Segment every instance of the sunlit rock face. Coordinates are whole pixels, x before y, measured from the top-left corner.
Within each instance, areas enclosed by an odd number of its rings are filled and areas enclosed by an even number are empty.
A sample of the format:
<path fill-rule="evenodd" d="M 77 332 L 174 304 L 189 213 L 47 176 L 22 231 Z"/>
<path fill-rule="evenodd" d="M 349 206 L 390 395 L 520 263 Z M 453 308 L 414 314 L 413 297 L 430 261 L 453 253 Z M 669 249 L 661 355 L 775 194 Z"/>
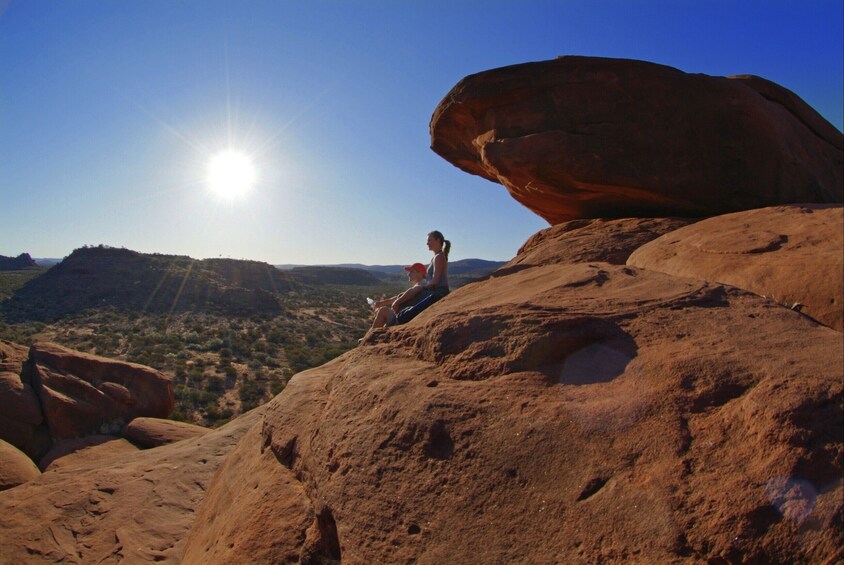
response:
<path fill-rule="evenodd" d="M 0 340 L 0 438 L 18 448 L 38 463 L 55 444 L 61 440 L 105 433 L 119 436 L 124 425 L 139 417 L 166 418 L 173 411 L 174 395 L 171 380 L 161 372 L 146 366 L 106 358 L 73 350 L 49 342 L 39 342 L 29 348 Z M 139 440 L 139 445 L 157 445 L 188 437 L 187 425 L 173 422 L 165 425 L 166 430 L 160 425 L 145 425 L 150 420 L 138 420 L 127 435 Z"/>
<path fill-rule="evenodd" d="M 553 224 L 577 218 L 610 218 L 660 216 L 702 217 L 785 203 L 841 203 L 844 196 L 844 163 L 841 134 L 795 94 L 765 79 L 750 76 L 720 77 L 685 73 L 670 67 L 640 61 L 586 57 L 562 57 L 554 60 L 516 65 L 482 72 L 464 78 L 441 100 L 430 122 L 432 150 L 463 170 L 504 185 L 516 200 Z"/>
<path fill-rule="evenodd" d="M 626 253 L 673 228 L 669 220 L 631 220 L 563 223 L 534 237 L 513 261 L 491 277 L 456 290 L 408 324 L 371 333 L 357 349 L 321 367 L 298 374 L 268 406 L 260 432 L 247 435 L 217 475 L 197 513 L 183 556 L 183 563 L 228 562 L 239 554 L 257 562 L 441 563 L 689 562 L 822 562 L 838 554 L 842 537 L 842 375 L 844 371 L 844 335 L 776 302 L 732 286 L 625 265 Z"/>
<path fill-rule="evenodd" d="M 631 265 L 680 276 L 721 282 L 752 291 L 802 313 L 831 328 L 844 332 L 844 207 L 831 205 L 793 205 L 740 212 L 707 219 L 667 234 L 637 249 L 627 261 Z"/>

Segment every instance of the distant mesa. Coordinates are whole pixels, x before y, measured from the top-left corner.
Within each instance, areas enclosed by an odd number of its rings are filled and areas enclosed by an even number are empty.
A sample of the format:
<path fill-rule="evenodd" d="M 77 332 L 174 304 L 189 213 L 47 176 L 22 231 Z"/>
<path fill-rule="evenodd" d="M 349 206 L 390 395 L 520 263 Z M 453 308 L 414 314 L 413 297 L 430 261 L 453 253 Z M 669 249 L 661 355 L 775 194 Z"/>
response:
<path fill-rule="evenodd" d="M 165 314 L 199 312 L 238 317 L 273 316 L 284 313 L 279 300 L 280 295 L 320 285 L 376 286 L 394 282 L 404 283 L 403 266 L 397 266 L 392 273 L 365 266 L 288 266 L 284 269 L 263 262 L 220 258 L 199 260 L 184 256 L 140 253 L 132 250 L 101 245 L 76 249 L 58 264 L 27 282 L 0 305 L 0 313 L 7 322 L 37 321 L 50 322 L 93 309 L 110 308 L 125 311 Z M 487 275 L 504 263 L 477 259 L 454 261 L 450 269 L 454 287 Z"/>
<path fill-rule="evenodd" d="M 359 268 L 351 268 L 328 266 L 301 266 L 295 267 L 289 271 L 293 279 L 304 284 L 318 284 L 361 285 L 377 285 L 382 283 L 381 279 L 369 271 Z"/>
<path fill-rule="evenodd" d="M 430 122 L 431 149 L 460 169 L 504 185 L 516 200 L 554 225 L 571 219 L 674 216 L 701 217 L 787 203 L 841 203 L 844 198 L 844 162 L 841 133 L 790 90 L 755 76 L 720 77 L 685 73 L 671 67 L 635 60 L 569 56 L 548 61 L 520 64 L 481 72 L 462 79 L 440 102 Z"/>
<path fill-rule="evenodd" d="M 37 264 L 28 253 L 23 253 L 15 257 L 8 257 L 0 255 L 0 271 L 20 270 L 27 269 L 38 268 Z"/>
<path fill-rule="evenodd" d="M 210 312 L 233 316 L 272 315 L 282 312 L 276 294 L 290 291 L 299 285 L 291 277 L 266 263 L 227 259 L 196 260 L 186 256 L 144 254 L 127 249 L 98 246 L 77 249 L 57 265 L 27 283 L 1 305 L 7 321 L 37 320 L 49 322 L 93 308 L 112 307 L 119 310 L 155 313 Z"/>

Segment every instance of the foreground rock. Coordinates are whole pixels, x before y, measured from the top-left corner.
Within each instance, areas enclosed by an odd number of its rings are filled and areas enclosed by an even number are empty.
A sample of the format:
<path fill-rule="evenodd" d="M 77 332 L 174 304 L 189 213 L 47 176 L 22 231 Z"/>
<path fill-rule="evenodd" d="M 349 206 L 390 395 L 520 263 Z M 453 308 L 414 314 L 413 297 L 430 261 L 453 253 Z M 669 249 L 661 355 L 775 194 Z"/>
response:
<path fill-rule="evenodd" d="M 243 435 L 260 420 L 260 408 L 202 437 L 147 450 L 125 451 L 119 439 L 118 449 L 109 455 L 105 449 L 114 441 L 91 448 L 99 450 L 97 458 L 78 458 L 74 463 L 53 467 L 35 480 L 0 493 L 0 563 L 179 563 L 196 509 L 216 471 Z"/>
<path fill-rule="evenodd" d="M 517 65 L 482 72 L 462 79 L 441 101 L 430 122 L 432 150 L 463 170 L 504 185 L 516 200 L 553 224 L 577 218 L 671 216 L 701 217 L 767 206 L 798 202 L 841 203 L 844 197 L 844 158 L 841 133 L 791 91 L 758 77 L 718 77 L 685 73 L 670 67 L 639 61 L 585 57 L 562 57 L 555 60 Z"/>
<path fill-rule="evenodd" d="M 150 418 L 143 417 L 136 418 L 126 425 L 122 433 L 123 437 L 144 448 L 151 448 L 201 436 L 211 431 L 210 429 L 188 423 L 158 418 Z"/>
<path fill-rule="evenodd" d="M 46 428 L 42 426 L 43 420 L 43 413 L 37 396 L 28 379 L 21 378 L 21 363 L 15 363 L 19 366 L 12 371 L 7 371 L 0 369 L 0 439 L 6 441 L 35 458 L 49 448 L 50 442 Z M 8 362 L 7 366 L 16 364 Z"/>
<path fill-rule="evenodd" d="M 660 236 L 692 223 L 692 220 L 676 218 L 629 218 L 614 220 L 592 219 L 574 220 L 547 228 L 533 235 L 520 249 L 517 256 L 500 268 L 493 276 L 498 276 L 526 268 L 552 264 L 600 261 L 620 265 L 625 264 L 631 254 L 644 244 L 649 242 Z"/>
<path fill-rule="evenodd" d="M 752 291 L 795 309 L 838 331 L 844 331 L 844 223 L 844 209 L 840 206 L 803 205 L 761 209 L 715 217 L 670 233 L 637 249 L 627 262 L 631 265 L 656 270 L 674 275 L 721 282 Z"/>
<path fill-rule="evenodd" d="M 0 492 L 27 482 L 41 475 L 41 472 L 28 456 L 12 445 L 0 439 Z"/>
<path fill-rule="evenodd" d="M 190 535 L 184 561 L 222 563 L 239 556 L 256 562 L 465 563 L 675 562 L 822 562 L 842 556 L 842 375 L 844 371 L 844 335 L 753 293 L 724 285 L 599 261 L 566 264 L 543 260 L 536 246 L 525 246 L 533 259 L 484 281 L 458 289 L 409 324 L 370 334 L 359 348 L 322 367 L 298 374 L 268 407 L 261 436 L 248 434 L 214 481 Z M 573 229 L 544 237 L 543 244 L 550 254 L 564 248 L 567 235 L 583 243 L 583 234 Z M 266 538 L 256 531 L 258 521 L 275 526 Z M 618 244 L 620 223 L 606 224 Z M 631 235 L 641 233 L 641 224 L 627 223 Z M 594 235 L 594 254 L 603 247 Z"/>
<path fill-rule="evenodd" d="M 75 438 L 62 440 L 54 444 L 52 448 L 39 460 L 39 468 L 43 471 L 53 470 L 59 467 L 72 466 L 86 466 L 93 465 L 100 461 L 113 459 L 117 455 L 121 453 L 134 453 L 139 449 L 127 440 L 113 436 L 103 435 L 93 435 L 80 438 Z"/>

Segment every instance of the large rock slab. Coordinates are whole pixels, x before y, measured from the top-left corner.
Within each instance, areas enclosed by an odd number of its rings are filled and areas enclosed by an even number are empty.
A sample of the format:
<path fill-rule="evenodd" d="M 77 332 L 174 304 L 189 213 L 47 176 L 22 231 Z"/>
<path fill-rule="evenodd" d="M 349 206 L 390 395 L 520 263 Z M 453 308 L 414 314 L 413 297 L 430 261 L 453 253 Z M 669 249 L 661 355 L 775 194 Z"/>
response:
<path fill-rule="evenodd" d="M 0 439 L 0 491 L 12 488 L 34 479 L 40 476 L 41 472 L 38 468 L 28 456 L 14 446 Z"/>
<path fill-rule="evenodd" d="M 37 395 L 30 384 L 23 381 L 19 373 L 0 370 L 0 427 L 0 439 L 4 440 L 17 447 L 31 456 L 42 450 L 48 441 L 45 434 L 38 429 L 43 420 L 43 415 Z"/>
<path fill-rule="evenodd" d="M 235 563 L 241 562 L 260 563 L 326 563 L 314 558 L 313 541 L 319 537 L 318 518 L 302 485 L 290 470 L 278 464 L 272 451 L 262 447 L 261 425 L 250 430 L 221 467 L 200 506 L 183 554 L 182 564 Z"/>
<path fill-rule="evenodd" d="M 121 453 L 131 453 L 137 451 L 137 447 L 125 439 L 104 435 L 93 435 L 80 438 L 74 438 L 62 440 L 54 444 L 51 448 L 39 461 L 39 467 L 43 472 L 66 466 L 87 466 L 105 460 L 109 460 Z"/>
<path fill-rule="evenodd" d="M 498 276 L 531 267 L 553 264 L 598 261 L 624 265 L 630 254 L 646 243 L 689 224 L 693 220 L 678 218 L 627 218 L 614 220 L 594 219 L 575 220 L 558 224 L 540 231 L 529 238 L 519 250 L 517 256 L 498 269 L 494 276 Z"/>
<path fill-rule="evenodd" d="M 0 340 L 0 371 L 7 371 L 16 373 L 20 373 L 23 362 L 28 358 L 28 348 L 18 344 L 4 340 Z"/>
<path fill-rule="evenodd" d="M 111 445 L 121 446 L 126 440 L 105 443 L 89 449 L 97 450 L 97 458 L 67 456 L 74 464 L 56 465 L 37 478 L 10 490 L 0 492 L 0 563 L 179 563 L 196 510 L 217 470 L 244 434 L 260 420 L 259 408 L 201 437 L 148 450 L 126 450 L 121 447 L 110 453 L 105 449 Z"/>
<path fill-rule="evenodd" d="M 777 84 L 754 76 L 720 77 L 686 73 L 670 67 L 641 61 L 587 57 L 562 57 L 554 60 L 509 66 L 464 77 L 443 99 L 433 114 L 430 125 L 432 150 L 463 170 L 504 185 L 516 200 L 553 224 L 574 219 L 667 216 L 702 217 L 774 205 L 800 202 L 837 203 L 844 201 L 844 158 L 841 133 L 795 94 Z"/>
<path fill-rule="evenodd" d="M 628 260 L 628 264 L 680 276 L 719 282 L 746 289 L 798 310 L 823 324 L 839 331 L 844 331 L 844 212 L 842 206 L 795 205 L 754 210 L 715 217 L 671 232 L 637 249 Z"/>
<path fill-rule="evenodd" d="M 190 561 L 225 562 L 233 546 L 255 547 L 257 557 L 306 555 L 318 562 L 522 563 L 724 561 L 770 562 L 823 561 L 839 557 L 842 538 L 842 375 L 844 371 L 844 335 L 743 289 L 604 262 L 554 264 L 535 256 L 535 265 L 461 287 L 406 325 L 369 333 L 360 347 L 319 368 L 298 374 L 267 407 L 262 438 L 247 436 L 238 448 L 239 463 L 213 484 L 189 538 Z M 255 545 L 254 523 L 240 521 L 260 492 L 239 501 L 252 485 L 266 496 L 283 490 L 288 504 L 260 506 L 263 522 L 292 525 L 286 543 Z M 257 481 L 239 487 L 235 468 L 255 469 Z"/>
<path fill-rule="evenodd" d="M 151 448 L 197 437 L 209 433 L 211 429 L 184 422 L 155 418 L 139 417 L 128 423 L 123 430 L 122 434 L 124 438 L 143 448 Z"/>
<path fill-rule="evenodd" d="M 109 359 L 76 351 L 51 343 L 37 343 L 32 346 L 24 374 L 31 378 L 35 392 L 39 397 L 50 433 L 55 440 L 101 433 L 119 433 L 125 424 L 136 417 L 143 416 L 166 418 L 174 407 L 174 395 L 171 380 L 162 373 L 146 366 Z"/>

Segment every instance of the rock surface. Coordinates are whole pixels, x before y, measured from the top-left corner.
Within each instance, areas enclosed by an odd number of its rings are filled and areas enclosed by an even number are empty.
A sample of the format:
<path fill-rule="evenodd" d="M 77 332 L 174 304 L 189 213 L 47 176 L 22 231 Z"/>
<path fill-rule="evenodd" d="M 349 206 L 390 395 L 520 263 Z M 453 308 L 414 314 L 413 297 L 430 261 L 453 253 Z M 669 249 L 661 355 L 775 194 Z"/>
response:
<path fill-rule="evenodd" d="M 92 435 L 81 438 L 74 438 L 62 440 L 54 444 L 52 448 L 39 460 L 39 467 L 43 472 L 66 466 L 83 466 L 95 464 L 102 459 L 106 459 L 123 452 L 131 453 L 139 449 L 128 441 L 114 436 L 102 435 Z"/>
<path fill-rule="evenodd" d="M 767 206 L 799 202 L 840 203 L 844 200 L 844 158 L 841 134 L 795 94 L 763 78 L 748 76 L 726 78 L 684 73 L 671 67 L 640 61 L 586 57 L 562 57 L 554 60 L 509 66 L 468 76 L 459 82 L 438 105 L 430 124 L 432 150 L 463 170 L 502 184 L 516 200 L 553 224 L 573 219 L 666 216 L 702 217 Z"/>
<path fill-rule="evenodd" d="M 221 467 L 199 509 L 183 555 L 182 564 L 233 563 L 248 561 L 254 563 L 320 563 L 319 559 L 308 561 L 308 552 L 305 548 L 306 539 L 319 537 L 312 533 L 309 538 L 309 529 L 316 520 L 315 512 L 303 486 L 289 470 L 278 464 L 272 451 L 262 447 L 261 426 L 255 426 L 247 434 Z"/>
<path fill-rule="evenodd" d="M 20 362 L 16 372 L 0 370 L 0 417 L 0 439 L 4 440 L 32 456 L 42 450 L 50 442 L 43 430 L 38 429 L 43 420 L 43 416 L 40 404 L 35 392 L 29 383 L 22 380 L 20 373 Z"/>
<path fill-rule="evenodd" d="M 12 445 L 0 439 L 0 492 L 17 486 L 36 478 L 41 475 L 41 472 L 28 456 Z"/>
<path fill-rule="evenodd" d="M 118 433 L 126 423 L 139 416 L 166 418 L 174 407 L 174 395 L 171 381 L 163 374 L 146 366 L 113 360 L 72 350 L 50 343 L 36 343 L 31 349 L 24 375 L 29 375 L 44 412 L 44 417 L 53 439 L 63 439 L 101 433 Z"/>
<path fill-rule="evenodd" d="M 669 233 L 692 222 L 692 220 L 675 218 L 631 218 L 614 220 L 593 219 L 573 220 L 544 229 L 530 237 L 518 252 L 517 256 L 500 268 L 493 276 L 498 276 L 526 268 L 553 264 L 601 261 L 619 265 L 625 264 L 630 254 L 644 244 L 664 234 Z"/>
<path fill-rule="evenodd" d="M 134 419 L 125 426 L 122 433 L 123 437 L 143 448 L 151 448 L 175 442 L 200 436 L 210 432 L 210 429 L 184 422 L 155 418 L 140 417 Z"/>
<path fill-rule="evenodd" d="M 842 557 L 842 375 L 844 371 L 844 336 L 774 302 L 731 286 L 600 261 L 567 263 L 558 259 L 570 237 L 582 248 L 585 234 L 561 228 L 522 250 L 534 257 L 525 266 L 458 289 L 407 325 L 371 333 L 359 348 L 322 367 L 298 374 L 268 407 L 261 436 L 248 434 L 210 488 L 190 535 L 185 561 L 222 563 L 239 555 L 260 561 L 465 563 L 662 562 L 822 562 Z M 622 250 L 625 226 L 632 238 L 641 237 L 641 222 L 596 222 L 592 255 L 603 253 L 598 227 Z M 273 497 L 258 508 L 262 522 L 285 528 L 285 541 L 257 535 L 255 522 L 241 520 L 262 496 Z"/>
<path fill-rule="evenodd" d="M 715 217 L 667 234 L 637 249 L 628 260 L 628 264 L 680 276 L 719 282 L 746 289 L 774 300 L 787 307 L 793 307 L 823 324 L 839 331 L 844 331 L 844 223 L 844 209 L 840 206 L 797 205 L 754 210 Z"/>
<path fill-rule="evenodd" d="M 257 409 L 204 436 L 148 450 L 125 451 L 120 440 L 99 445 L 96 459 L 78 459 L 75 464 L 60 465 L 23 485 L 0 493 L 0 563 L 179 563 L 196 509 L 216 471 L 244 434 L 260 420 L 261 410 Z M 104 449 L 110 446 L 117 447 L 116 451 L 109 453 Z"/>
<path fill-rule="evenodd" d="M 578 221 L 548 229 L 530 240 L 510 264 L 488 279 L 459 288 L 406 325 L 372 332 L 358 348 L 323 366 L 298 374 L 266 408 L 205 435 L 143 451 L 109 453 L 110 441 L 61 458 L 40 477 L 0 494 L 0 561 L 36 563 L 116 561 L 206 563 L 258 562 L 363 563 L 833 562 L 844 557 L 843 409 L 844 335 L 760 295 L 713 281 L 676 276 L 622 263 L 649 239 L 696 227 L 681 220 Z"/>

